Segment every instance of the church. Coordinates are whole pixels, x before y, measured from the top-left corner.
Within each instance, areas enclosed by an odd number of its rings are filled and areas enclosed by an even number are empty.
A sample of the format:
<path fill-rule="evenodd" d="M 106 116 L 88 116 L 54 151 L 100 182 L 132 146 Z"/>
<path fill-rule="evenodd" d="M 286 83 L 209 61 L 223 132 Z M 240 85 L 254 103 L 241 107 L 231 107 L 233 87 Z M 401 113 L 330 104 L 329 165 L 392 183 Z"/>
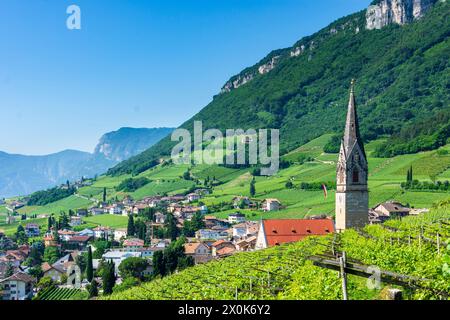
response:
<path fill-rule="evenodd" d="M 356 104 L 355 101 L 354 87 L 355 81 L 352 79 L 344 135 L 341 142 L 337 167 L 336 196 L 335 217 L 336 215 L 336 232 L 342 231 L 348 228 L 357 227 L 361 227 L 368 224 L 368 186 L 367 182 L 368 178 L 368 164 L 363 142 L 360 136 Z"/>

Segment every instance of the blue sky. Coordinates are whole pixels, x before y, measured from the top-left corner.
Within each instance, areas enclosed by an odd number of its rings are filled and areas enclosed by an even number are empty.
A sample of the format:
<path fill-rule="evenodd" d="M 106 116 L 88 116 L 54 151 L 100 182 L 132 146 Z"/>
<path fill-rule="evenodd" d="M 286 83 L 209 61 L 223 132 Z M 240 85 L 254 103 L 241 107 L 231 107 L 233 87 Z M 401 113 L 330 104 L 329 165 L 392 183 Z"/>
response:
<path fill-rule="evenodd" d="M 372 0 L 115 0 L 0 0 L 0 111 L 2 121 L 0 127 L 0 151 L 27 154 L 44 154 L 69 149 L 92 151 L 98 139 L 102 134 L 124 126 L 143 127 L 178 126 L 206 105 L 230 77 L 258 61 L 272 50 L 290 46 L 302 37 L 319 30 L 338 18 L 365 8 Z M 74 3 L 81 8 L 81 30 L 67 30 L 66 25 L 66 8 Z"/>

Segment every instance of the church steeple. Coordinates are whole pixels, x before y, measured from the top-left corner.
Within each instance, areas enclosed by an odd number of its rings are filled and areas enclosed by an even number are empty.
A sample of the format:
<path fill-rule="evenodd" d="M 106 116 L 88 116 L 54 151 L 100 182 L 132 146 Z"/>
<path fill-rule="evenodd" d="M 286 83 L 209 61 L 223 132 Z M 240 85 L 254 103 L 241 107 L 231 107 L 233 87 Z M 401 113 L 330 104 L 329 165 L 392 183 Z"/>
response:
<path fill-rule="evenodd" d="M 343 142 L 344 149 L 346 154 L 349 155 L 351 150 L 354 146 L 356 142 L 361 149 L 365 157 L 365 152 L 361 137 L 360 138 L 358 118 L 356 107 L 354 92 L 355 79 L 352 79 L 351 84 L 350 94 L 347 113 L 346 124 L 344 133 Z"/>
<path fill-rule="evenodd" d="M 359 126 L 354 91 L 355 80 L 352 80 L 349 103 L 344 134 L 341 145 L 337 166 L 336 197 L 336 230 L 344 230 L 350 227 L 361 227 L 368 223 L 368 190 L 367 186 L 368 172 L 368 165 L 363 143 L 359 131 Z"/>

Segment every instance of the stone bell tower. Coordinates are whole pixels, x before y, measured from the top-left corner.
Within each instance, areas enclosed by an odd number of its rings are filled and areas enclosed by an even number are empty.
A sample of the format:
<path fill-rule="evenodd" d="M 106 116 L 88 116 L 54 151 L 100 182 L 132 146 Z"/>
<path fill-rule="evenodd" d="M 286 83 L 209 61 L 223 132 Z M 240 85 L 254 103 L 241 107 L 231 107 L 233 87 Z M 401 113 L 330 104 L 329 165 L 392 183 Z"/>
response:
<path fill-rule="evenodd" d="M 368 174 L 368 165 L 363 143 L 360 134 L 354 94 L 354 87 L 355 81 L 352 80 L 344 135 L 341 144 L 337 168 L 336 201 L 336 230 L 339 231 L 354 227 L 361 227 L 368 223 L 368 188 L 367 184 Z"/>

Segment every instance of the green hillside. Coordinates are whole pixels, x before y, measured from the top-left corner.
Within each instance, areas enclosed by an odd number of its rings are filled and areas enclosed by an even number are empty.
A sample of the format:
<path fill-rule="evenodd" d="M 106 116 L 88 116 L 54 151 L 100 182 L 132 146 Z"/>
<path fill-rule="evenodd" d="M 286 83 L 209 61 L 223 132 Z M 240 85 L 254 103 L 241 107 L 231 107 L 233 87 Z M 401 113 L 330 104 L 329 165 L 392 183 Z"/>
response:
<path fill-rule="evenodd" d="M 299 218 L 309 215 L 323 214 L 334 215 L 334 189 L 328 184 L 335 182 L 337 154 L 324 153 L 323 149 L 332 136 L 327 134 L 317 138 L 283 156 L 294 164 L 280 171 L 272 177 L 255 176 L 256 193 L 253 200 L 261 201 L 267 198 L 278 198 L 283 206 L 282 210 L 274 212 L 264 213 L 258 210 L 242 209 L 248 219 L 255 220 L 262 218 Z M 79 195 L 101 199 L 104 187 L 107 189 L 107 199 L 123 199 L 127 194 L 137 200 L 154 195 L 186 193 L 194 187 L 201 188 L 206 178 L 215 178 L 217 185 L 213 187 L 211 194 L 201 199 L 217 217 L 224 218 L 236 210 L 231 207 L 233 197 L 241 195 L 250 197 L 249 186 L 252 179 L 251 169 L 233 169 L 220 166 L 202 165 L 195 166 L 166 164 L 157 166 L 147 170 L 136 177 L 146 177 L 151 182 L 133 192 L 116 191 L 116 187 L 124 180 L 130 178 L 130 174 L 115 177 L 105 176 L 100 177 L 90 186 L 82 188 L 77 191 Z M 437 150 L 397 156 L 390 158 L 379 158 L 374 156 L 374 151 L 384 140 L 374 140 L 366 145 L 369 165 L 369 205 L 373 206 L 380 202 L 395 199 L 416 208 L 430 207 L 436 202 L 450 198 L 450 190 L 406 190 L 401 187 L 401 183 L 406 181 L 406 171 L 412 166 L 415 180 L 428 182 L 449 180 L 450 162 L 450 145 L 443 146 Z M 76 196 L 71 197 L 40 207 L 24 207 L 18 212 L 29 214 L 56 213 L 86 207 L 94 203 L 90 201 Z M 325 200 L 323 190 L 304 190 L 300 188 L 301 183 L 324 183 L 328 185 L 328 196 Z M 181 177 L 189 168 L 193 180 L 185 180 Z M 293 188 L 286 188 L 287 181 L 293 182 Z M 104 220 L 102 224 L 108 225 L 110 221 Z M 303 159 L 299 163 L 296 159 Z"/>
<path fill-rule="evenodd" d="M 366 226 L 363 230 L 357 231 L 351 229 L 336 237 L 334 241 L 332 235 L 322 238 L 310 237 L 300 242 L 248 253 L 239 253 L 227 258 L 186 269 L 180 272 L 104 298 L 116 300 L 183 300 L 238 299 L 243 300 L 278 299 L 313 300 L 342 299 L 341 280 L 337 276 L 337 272 L 315 266 L 307 258 L 312 255 L 328 253 L 333 242 L 337 251 L 345 251 L 350 261 L 378 267 L 383 271 L 389 271 L 426 280 L 414 283 L 420 288 L 404 288 L 404 299 L 438 299 L 450 293 L 449 275 L 444 266 L 450 255 L 450 251 L 441 248 L 439 254 L 436 243 L 432 239 L 438 230 L 446 239 L 450 239 L 450 230 L 448 222 L 450 218 L 450 209 L 448 202 L 427 215 L 389 222 L 390 230 L 381 225 Z M 348 294 L 350 299 L 381 299 L 385 290 L 391 286 L 382 282 L 379 288 L 369 289 L 365 278 L 349 275 L 348 280 Z M 418 240 L 420 226 L 425 230 L 423 235 L 431 241 Z M 413 240 L 407 240 L 410 235 Z"/>
<path fill-rule="evenodd" d="M 230 80 L 251 75 L 254 79 L 238 88 L 215 96 L 212 102 L 181 126 L 192 131 L 194 120 L 202 120 L 204 129 L 215 128 L 222 130 L 230 128 L 279 128 L 281 132 L 280 142 L 283 154 L 296 148 L 326 133 L 342 133 L 348 98 L 348 88 L 351 78 L 357 78 L 356 92 L 362 136 L 367 141 L 383 136 L 389 136 L 386 142 L 381 144 L 376 151 L 379 156 L 390 156 L 434 149 L 445 144 L 450 134 L 449 72 L 450 44 L 449 2 L 439 2 L 421 19 L 405 26 L 391 25 L 379 30 L 365 30 L 365 10 L 338 20 L 311 36 L 302 39 L 290 48 L 274 51 L 254 66 L 245 70 Z M 146 151 L 108 171 L 110 175 L 138 174 L 157 164 L 162 155 L 169 155 L 173 144 L 168 137 Z M 276 58 L 277 63 L 274 69 L 264 74 L 257 73 L 258 67 Z M 301 54 L 291 57 L 291 53 L 305 45 Z"/>

